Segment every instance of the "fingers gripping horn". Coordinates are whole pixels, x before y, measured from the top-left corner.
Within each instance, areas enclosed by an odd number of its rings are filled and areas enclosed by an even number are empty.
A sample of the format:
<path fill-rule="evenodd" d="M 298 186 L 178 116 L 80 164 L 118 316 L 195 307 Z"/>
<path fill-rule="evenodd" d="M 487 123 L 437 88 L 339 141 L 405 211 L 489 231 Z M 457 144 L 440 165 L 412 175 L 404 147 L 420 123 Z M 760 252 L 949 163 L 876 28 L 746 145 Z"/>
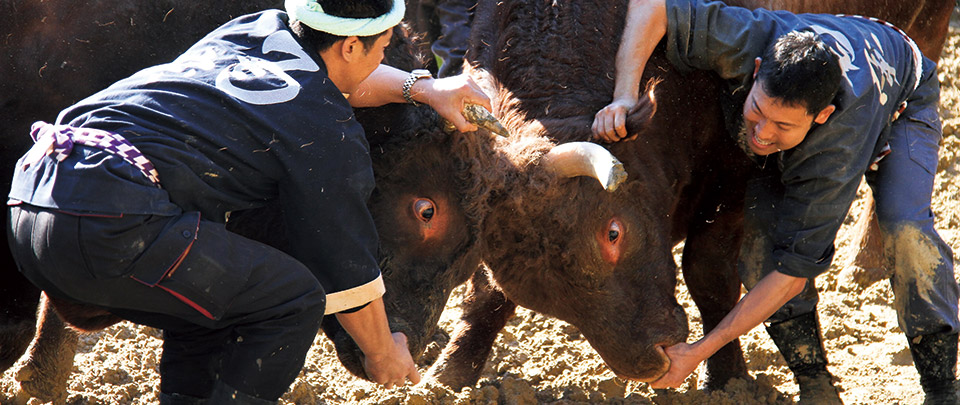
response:
<path fill-rule="evenodd" d="M 597 144 L 589 142 L 571 142 L 558 145 L 552 149 L 542 157 L 546 167 L 559 175 L 568 177 L 589 176 L 598 180 L 606 191 L 615 191 L 618 186 L 627 179 L 627 174 L 621 162 L 606 149 Z"/>
<path fill-rule="evenodd" d="M 467 121 L 475 125 L 492 133 L 505 137 L 509 137 L 509 133 L 491 112 L 482 106 L 466 102 L 461 112 Z M 445 121 L 445 125 L 444 129 L 449 133 L 456 132 L 456 127 L 450 121 Z"/>

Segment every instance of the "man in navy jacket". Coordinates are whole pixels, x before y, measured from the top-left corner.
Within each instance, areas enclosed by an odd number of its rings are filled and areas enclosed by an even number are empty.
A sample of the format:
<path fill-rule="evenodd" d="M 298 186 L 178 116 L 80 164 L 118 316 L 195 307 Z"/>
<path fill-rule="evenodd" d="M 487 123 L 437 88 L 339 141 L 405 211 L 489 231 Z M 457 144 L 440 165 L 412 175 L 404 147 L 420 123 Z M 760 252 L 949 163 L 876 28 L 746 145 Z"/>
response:
<path fill-rule="evenodd" d="M 463 76 L 437 80 L 380 65 L 393 28 L 405 14 L 403 0 L 333 1 L 289 0 L 286 13 L 275 9 L 240 17 L 210 33 L 173 62 L 148 68 L 62 111 L 55 124 L 37 122 L 31 131 L 37 144 L 18 162 L 9 199 L 11 247 L 22 273 L 52 297 L 100 306 L 125 319 L 164 329 L 160 402 L 164 404 L 275 403 L 299 372 L 324 315 L 334 313 L 364 353 L 366 375 L 387 387 L 420 380 L 402 333 L 390 334 L 381 297 L 385 289 L 376 257 L 378 236 L 366 204 L 375 183 L 367 143 L 351 108 L 398 102 L 425 102 L 462 130 L 476 130 L 459 112 L 466 101 L 490 107 L 479 87 Z M 290 255 L 224 230 L 229 212 L 261 206 L 272 200 L 281 201 L 291 244 Z"/>
<path fill-rule="evenodd" d="M 730 94 L 739 106 L 728 113 L 734 139 L 761 167 L 761 175 L 749 181 L 746 199 L 745 240 L 741 252 L 740 277 L 750 290 L 724 320 L 697 343 L 672 346 L 665 351 L 672 362 L 670 370 L 654 386 L 677 386 L 703 360 L 727 343 L 766 320 L 767 328 L 801 385 L 801 401 L 840 401 L 827 370 L 816 314 L 817 293 L 812 279 L 828 269 L 834 254 L 834 240 L 865 173 L 874 194 L 894 290 L 900 325 L 906 336 L 929 403 L 957 403 L 954 388 L 958 324 L 958 289 L 953 274 L 952 251 L 936 232 L 930 204 L 941 132 L 938 114 L 939 86 L 934 63 L 923 57 L 914 42 L 894 26 L 866 18 L 751 10 L 695 0 L 633 0 L 616 62 L 617 74 L 614 101 L 596 115 L 593 129 L 597 138 L 612 142 L 625 138 L 624 117 L 637 103 L 639 82 L 646 61 L 659 41 L 665 37 L 667 57 L 679 70 L 709 69 L 730 82 Z"/>

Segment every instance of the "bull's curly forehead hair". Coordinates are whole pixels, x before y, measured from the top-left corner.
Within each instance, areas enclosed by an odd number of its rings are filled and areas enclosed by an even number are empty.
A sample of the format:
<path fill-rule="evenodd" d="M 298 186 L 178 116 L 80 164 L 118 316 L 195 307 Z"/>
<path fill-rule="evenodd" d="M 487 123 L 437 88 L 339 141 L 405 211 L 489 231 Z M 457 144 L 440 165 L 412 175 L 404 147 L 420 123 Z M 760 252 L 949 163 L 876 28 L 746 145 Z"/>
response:
<path fill-rule="evenodd" d="M 769 47 L 763 56 L 756 79 L 763 82 L 764 89 L 768 95 L 779 100 L 788 105 L 803 106 L 810 115 L 815 115 L 832 103 L 842 83 L 842 71 L 836 54 L 827 46 L 819 35 L 810 31 L 792 31 L 783 35 Z"/>

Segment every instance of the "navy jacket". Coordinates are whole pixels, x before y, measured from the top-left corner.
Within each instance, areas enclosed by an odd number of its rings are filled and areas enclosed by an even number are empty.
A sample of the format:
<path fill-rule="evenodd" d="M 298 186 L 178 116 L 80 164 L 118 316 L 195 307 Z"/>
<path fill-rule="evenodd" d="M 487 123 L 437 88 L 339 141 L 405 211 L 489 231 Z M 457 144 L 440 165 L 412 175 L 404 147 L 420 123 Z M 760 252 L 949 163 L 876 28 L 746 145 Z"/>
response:
<path fill-rule="evenodd" d="M 80 213 L 175 215 L 181 211 L 199 211 L 204 219 L 223 223 L 229 211 L 258 207 L 279 198 L 283 205 L 292 255 L 312 270 L 329 295 L 381 280 L 376 258 L 377 234 L 366 203 L 375 185 L 367 142 L 347 100 L 327 76 L 322 58 L 302 46 L 288 28 L 286 13 L 272 10 L 237 18 L 209 34 L 171 63 L 145 69 L 61 112 L 57 123 L 108 130 L 126 138 L 157 166 L 162 189 L 155 188 L 132 165 L 95 148 L 77 147 L 68 159 L 59 163 L 49 157 L 39 164 L 16 172 L 10 198 L 37 206 Z M 328 296 L 328 313 L 367 303 L 340 303 Z"/>
<path fill-rule="evenodd" d="M 825 124 L 814 127 L 797 147 L 775 154 L 785 192 L 778 206 L 773 255 L 781 273 L 801 277 L 813 277 L 828 269 L 834 252 L 834 239 L 856 194 L 857 189 L 870 162 L 883 146 L 893 118 L 901 103 L 910 97 L 920 80 L 919 63 L 923 58 L 899 32 L 885 25 L 862 18 L 755 10 L 726 6 L 718 1 L 705 3 L 700 0 L 667 0 L 668 27 L 666 36 L 667 56 L 672 63 L 682 70 L 699 69 L 712 70 L 731 82 L 731 89 L 749 88 L 754 68 L 754 60 L 782 35 L 793 30 L 815 31 L 839 57 L 844 74 L 841 89 L 834 103 L 837 108 Z M 742 103 L 727 111 L 737 122 L 742 121 Z M 924 111 L 928 119 L 935 120 L 937 111 Z M 927 59 L 925 65 L 932 69 L 934 65 Z"/>

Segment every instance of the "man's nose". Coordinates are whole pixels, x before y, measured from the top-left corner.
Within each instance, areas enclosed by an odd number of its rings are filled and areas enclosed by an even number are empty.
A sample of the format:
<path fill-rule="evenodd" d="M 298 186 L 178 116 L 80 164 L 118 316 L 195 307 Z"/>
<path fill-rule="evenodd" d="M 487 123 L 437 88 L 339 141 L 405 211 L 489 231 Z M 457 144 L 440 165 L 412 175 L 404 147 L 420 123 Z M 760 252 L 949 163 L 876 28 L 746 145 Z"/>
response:
<path fill-rule="evenodd" d="M 773 141 L 774 135 L 772 131 L 767 130 L 771 128 L 767 120 L 762 120 L 757 122 L 754 129 L 755 135 L 758 139 L 764 142 L 768 142 L 768 143 Z"/>

